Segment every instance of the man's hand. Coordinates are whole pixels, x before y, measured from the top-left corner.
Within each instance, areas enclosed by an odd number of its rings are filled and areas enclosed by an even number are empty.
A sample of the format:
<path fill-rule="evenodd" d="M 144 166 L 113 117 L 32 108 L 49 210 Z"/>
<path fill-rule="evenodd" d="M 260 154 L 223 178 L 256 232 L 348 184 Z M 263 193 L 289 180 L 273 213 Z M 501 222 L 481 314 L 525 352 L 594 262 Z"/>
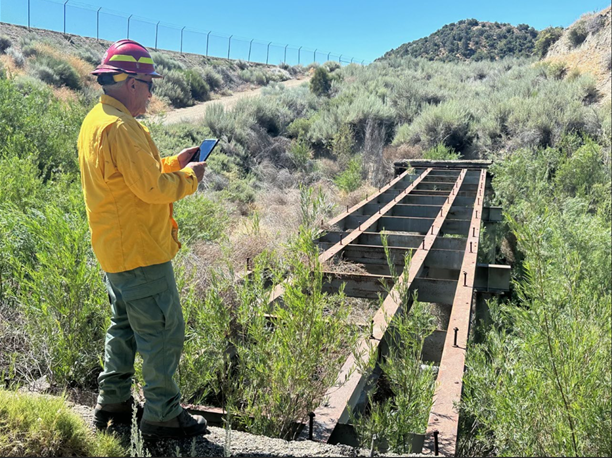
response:
<path fill-rule="evenodd" d="M 206 162 L 192 162 L 188 164 L 187 164 L 185 168 L 191 168 L 194 172 L 199 183 L 203 178 L 204 174 L 207 165 Z"/>
<path fill-rule="evenodd" d="M 180 166 L 181 169 L 186 167 L 188 163 L 190 163 L 192 159 L 196 152 L 199 148 L 198 146 L 195 147 L 187 148 L 181 151 L 177 156 Z"/>

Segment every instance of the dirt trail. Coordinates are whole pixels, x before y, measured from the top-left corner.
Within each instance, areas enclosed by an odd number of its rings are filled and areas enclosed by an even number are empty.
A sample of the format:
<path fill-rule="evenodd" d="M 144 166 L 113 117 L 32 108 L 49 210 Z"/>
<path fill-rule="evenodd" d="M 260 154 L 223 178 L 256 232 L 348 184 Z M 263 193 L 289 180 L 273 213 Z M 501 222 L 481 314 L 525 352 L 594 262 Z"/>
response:
<path fill-rule="evenodd" d="M 183 122 L 196 122 L 204 117 L 207 107 L 214 103 L 220 103 L 226 110 L 234 107 L 239 100 L 246 98 L 259 96 L 261 94 L 263 87 L 256 89 L 237 93 L 231 96 L 224 97 L 214 100 L 204 102 L 191 107 L 176 109 L 168 112 L 162 116 L 154 116 L 153 120 L 160 120 L 164 125 L 168 125 Z M 311 80 L 309 76 L 298 79 L 294 79 L 279 83 L 288 88 L 296 87 Z"/>

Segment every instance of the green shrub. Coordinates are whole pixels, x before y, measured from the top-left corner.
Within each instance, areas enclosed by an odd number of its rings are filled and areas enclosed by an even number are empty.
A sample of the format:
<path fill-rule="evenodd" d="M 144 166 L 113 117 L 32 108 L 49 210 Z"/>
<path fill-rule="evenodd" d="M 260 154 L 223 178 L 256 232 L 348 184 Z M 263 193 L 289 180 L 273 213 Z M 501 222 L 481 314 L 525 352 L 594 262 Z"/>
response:
<path fill-rule="evenodd" d="M 563 28 L 559 27 L 549 27 L 539 32 L 539 33 L 534 46 L 534 52 L 537 57 L 541 58 L 545 56 L 552 45 L 559 40 L 563 33 Z"/>
<path fill-rule="evenodd" d="M 216 202 L 207 198 L 201 193 L 197 193 L 187 197 L 174 204 L 175 215 L 179 228 L 179 237 L 189 245 L 197 241 L 204 241 L 208 242 L 217 241 L 227 236 L 227 226 L 229 222 L 229 215 L 225 206 L 221 203 Z"/>
<path fill-rule="evenodd" d="M 221 76 L 210 67 L 204 67 L 202 70 L 202 75 L 205 81 L 208 85 L 211 91 L 217 90 L 221 88 L 223 84 L 223 80 Z"/>
<path fill-rule="evenodd" d="M 582 20 L 577 23 L 571 27 L 568 33 L 568 39 L 571 44 L 576 47 L 583 43 L 588 35 L 588 33 L 585 22 L 586 21 Z"/>
<path fill-rule="evenodd" d="M 177 60 L 171 57 L 166 55 L 159 52 L 154 51 L 150 53 L 155 64 L 156 68 L 162 68 L 168 70 L 182 70 L 185 68 L 183 64 Z"/>
<path fill-rule="evenodd" d="M 325 67 L 321 66 L 316 68 L 314 75 L 310 82 L 310 89 L 312 93 L 318 96 L 328 96 L 329 92 L 331 88 L 331 79 L 328 71 Z"/>
<path fill-rule="evenodd" d="M 420 140 L 421 145 L 426 149 L 433 148 L 441 143 L 459 152 L 465 151 L 471 145 L 473 136 L 471 129 L 472 115 L 462 102 L 456 101 L 445 102 L 437 106 L 430 106 L 424 109 L 420 116 L 416 118 L 410 129 L 412 140 L 416 139 Z M 398 145 L 398 140 L 393 142 Z"/>
<path fill-rule="evenodd" d="M 155 91 L 156 95 L 169 101 L 174 107 L 179 108 L 193 105 L 193 100 L 191 92 L 191 87 L 184 72 L 177 70 L 171 70 L 164 73 L 164 78 L 156 82 Z"/>
<path fill-rule="evenodd" d="M 251 128 L 257 123 L 252 110 L 248 110 L 238 109 L 238 106 L 233 110 L 226 111 L 222 105 L 215 103 L 208 107 L 204 119 L 204 123 L 210 130 L 214 137 L 227 139 L 227 143 L 235 142 L 242 145 L 248 145 L 251 133 Z"/>
<path fill-rule="evenodd" d="M 1 35 L 0 38 L 0 54 L 5 52 L 8 48 L 12 46 L 12 44 L 11 40 L 7 36 Z"/>
<path fill-rule="evenodd" d="M 346 164 L 355 152 L 355 140 L 352 128 L 349 124 L 343 124 L 334 136 L 331 143 L 333 153 L 341 164 Z"/>
<path fill-rule="evenodd" d="M 297 118 L 288 125 L 287 130 L 288 135 L 292 138 L 300 139 L 304 139 L 308 137 L 309 130 L 313 122 L 313 118 Z"/>
<path fill-rule="evenodd" d="M 13 82 L 0 79 L 0 117 L 3 121 L 0 125 L 0 156 L 5 156 L 10 152 L 21 157 L 33 157 L 38 163 L 39 168 L 47 179 L 55 168 L 68 172 L 75 172 L 78 168 L 76 142 L 81 123 L 85 115 L 84 108 L 75 104 L 62 104 L 55 100 L 47 88 L 40 88 L 23 80 Z"/>
<path fill-rule="evenodd" d="M 312 151 L 309 146 L 307 142 L 303 140 L 298 140 L 291 143 L 291 146 L 288 152 L 291 159 L 296 168 L 303 170 L 306 170 L 312 158 Z"/>
<path fill-rule="evenodd" d="M 86 46 L 87 47 L 80 48 L 77 52 L 77 56 L 82 60 L 91 64 L 95 66 L 99 65 L 102 59 L 102 55 L 98 52 Z"/>
<path fill-rule="evenodd" d="M 609 343 L 612 335 L 610 300 L 611 279 L 610 221 L 609 212 L 594 211 L 590 203 L 609 208 L 610 167 L 601 160 L 601 149 L 592 142 L 574 135 L 562 137 L 558 148 L 524 149 L 515 152 L 502 162 L 495 163 L 492 169 L 494 191 L 504 208 L 516 241 L 514 294 L 511 301 L 494 301 L 490 303 L 492 326 L 481 330 L 485 339 L 467 347 L 466 373 L 460 418 L 467 420 L 463 428 L 472 443 L 463 440 L 458 450 L 458 455 L 481 454 L 493 449 L 497 455 L 534 454 L 549 456 L 606 456 L 612 452 L 611 423 L 612 363 Z M 601 203 L 598 193 L 600 187 L 606 187 L 607 204 Z"/>
<path fill-rule="evenodd" d="M 547 77 L 554 80 L 560 80 L 564 78 L 567 73 L 567 64 L 564 62 L 543 62 L 538 64 L 539 67 L 543 69 Z"/>
<path fill-rule="evenodd" d="M 46 83 L 57 87 L 66 86 L 71 89 L 79 90 L 82 86 L 80 77 L 76 70 L 67 62 L 49 55 L 42 54 L 35 57 L 30 64 L 30 73 Z"/>
<path fill-rule="evenodd" d="M 66 214 L 61 207 L 51 204 L 41 212 L 32 212 L 25 227 L 32 235 L 36 244 L 36 264 L 24 268 L 20 298 L 28 321 L 27 326 L 34 346 L 42 359 L 42 367 L 49 371 L 54 381 L 61 384 L 71 383 L 89 388 L 95 387 L 100 367 L 100 353 L 103 349 L 105 332 L 109 324 L 107 315 L 108 301 L 100 270 L 91 250 L 89 228 L 83 211 Z M 78 190 L 78 203 L 82 206 Z"/>
<path fill-rule="evenodd" d="M 324 63 L 322 65 L 323 69 L 324 68 L 330 73 L 332 73 L 341 68 L 341 64 L 335 61 L 328 61 Z"/>
<path fill-rule="evenodd" d="M 255 201 L 255 189 L 253 188 L 254 181 L 250 177 L 246 179 L 232 180 L 228 188 L 224 191 L 230 200 L 241 203 L 246 204 L 251 203 Z"/>
<path fill-rule="evenodd" d="M 360 156 L 356 156 L 349 160 L 346 170 L 341 173 L 334 179 L 334 183 L 343 191 L 349 193 L 358 189 L 362 182 L 362 161 Z"/>
<path fill-rule="evenodd" d="M 291 117 L 291 114 L 288 109 L 280 104 L 277 100 L 269 98 L 259 98 L 254 100 L 250 107 L 247 106 L 250 102 L 244 104 L 244 109 L 251 110 L 252 108 L 254 117 L 258 125 L 262 127 L 269 135 L 274 137 L 279 135 L 285 131 Z"/>
<path fill-rule="evenodd" d="M 431 366 L 422 364 L 421 355 L 425 339 L 435 330 L 434 318 L 426 305 L 415 300 L 407 312 L 394 318 L 387 333 L 390 337 L 389 353 L 380 363 L 382 388 L 381 383 L 367 394 L 370 408 L 368 413 L 354 419 L 355 429 L 361 446 L 365 448 L 373 447 L 383 453 L 387 452 L 387 448 L 396 453 L 417 453 L 421 450 L 411 450 L 411 438 L 413 434 L 425 434 L 433 401 L 435 385 L 435 374 Z M 379 391 L 384 391 L 385 400 L 381 401 Z"/>
<path fill-rule="evenodd" d="M 603 161 L 602 148 L 597 144 L 588 138 L 585 143 L 581 146 L 572 154 L 560 163 L 556 176 L 557 185 L 565 194 L 576 196 L 587 199 L 593 195 L 593 190 L 598 184 L 603 185 L 610 182 L 610 175 L 603 166 Z M 598 207 L 598 202 L 594 202 L 594 208 Z"/>
<path fill-rule="evenodd" d="M 29 393 L 17 393 L 0 390 L 0 455 L 9 457 L 28 456 L 100 456 L 119 457 L 126 456 L 127 452 L 115 436 L 101 433 L 94 434 L 84 420 L 71 410 L 64 399 L 38 395 Z"/>
<path fill-rule="evenodd" d="M 445 146 L 443 143 L 440 143 L 434 147 L 424 152 L 423 157 L 424 159 L 437 160 L 457 160 L 461 158 L 461 154 L 457 153 L 450 147 Z"/>
<path fill-rule="evenodd" d="M 22 53 L 25 57 L 30 57 L 38 55 L 39 53 L 38 46 L 37 48 L 36 43 L 33 42 L 25 45 L 22 45 L 21 49 Z"/>
<path fill-rule="evenodd" d="M 4 51 L 8 56 L 12 57 L 13 61 L 18 68 L 23 68 L 25 65 L 26 60 L 25 57 L 22 52 L 21 52 L 17 49 L 13 47 L 11 47 Z"/>
<path fill-rule="evenodd" d="M 198 71 L 194 69 L 189 69 L 184 72 L 185 77 L 190 88 L 191 95 L 194 100 L 200 101 L 204 101 L 209 100 L 210 96 L 209 94 L 210 90 L 209 86 Z"/>
<path fill-rule="evenodd" d="M 242 80 L 255 84 L 259 85 L 264 86 L 268 84 L 270 80 L 269 75 L 260 69 L 245 69 L 240 71 L 239 75 Z"/>

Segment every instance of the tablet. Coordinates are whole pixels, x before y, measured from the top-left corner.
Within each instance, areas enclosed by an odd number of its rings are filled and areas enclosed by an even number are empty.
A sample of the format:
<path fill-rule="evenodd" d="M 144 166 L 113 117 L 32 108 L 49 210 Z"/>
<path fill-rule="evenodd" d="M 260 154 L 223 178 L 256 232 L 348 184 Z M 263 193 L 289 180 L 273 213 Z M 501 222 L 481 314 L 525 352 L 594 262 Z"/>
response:
<path fill-rule="evenodd" d="M 192 159 L 192 162 L 202 162 L 206 161 L 219 141 L 218 139 L 205 139 L 201 144 L 198 150 Z"/>

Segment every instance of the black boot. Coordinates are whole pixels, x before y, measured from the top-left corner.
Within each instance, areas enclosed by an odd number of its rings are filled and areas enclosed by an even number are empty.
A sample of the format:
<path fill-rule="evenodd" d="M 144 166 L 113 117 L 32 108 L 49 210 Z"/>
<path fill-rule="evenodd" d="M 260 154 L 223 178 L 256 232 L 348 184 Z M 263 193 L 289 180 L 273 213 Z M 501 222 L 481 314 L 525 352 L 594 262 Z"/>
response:
<path fill-rule="evenodd" d="M 94 413 L 94 424 L 98 429 L 102 430 L 106 429 L 110 426 L 119 424 L 124 425 L 131 425 L 132 420 L 134 400 L 131 396 L 129 399 L 121 403 L 107 404 L 97 404 Z M 143 409 L 141 405 L 137 403 L 137 422 L 140 423 L 143 413 Z"/>
<path fill-rule="evenodd" d="M 180 438 L 197 436 L 208 433 L 206 420 L 202 416 L 194 415 L 193 416 L 183 409 L 181 413 L 176 417 L 170 420 L 162 422 L 156 422 L 147 420 L 143 420 L 139 426 L 143 436 L 150 439 L 167 438 Z"/>

